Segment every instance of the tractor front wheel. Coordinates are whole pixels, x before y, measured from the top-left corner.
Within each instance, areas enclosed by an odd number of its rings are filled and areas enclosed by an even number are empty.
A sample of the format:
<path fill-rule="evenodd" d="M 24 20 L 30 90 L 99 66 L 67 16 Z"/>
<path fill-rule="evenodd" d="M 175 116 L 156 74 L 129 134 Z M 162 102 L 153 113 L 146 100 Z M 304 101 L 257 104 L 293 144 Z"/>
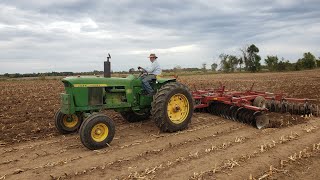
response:
<path fill-rule="evenodd" d="M 90 116 L 86 119 L 85 120 L 81 126 L 79 131 L 80 135 L 80 139 L 83 145 L 89 149 L 91 150 L 100 149 L 105 147 L 109 145 L 109 143 L 113 140 L 115 133 L 115 126 L 113 120 L 108 117 L 108 116 L 101 114 L 95 114 L 97 115 L 92 115 Z"/>
<path fill-rule="evenodd" d="M 180 83 L 176 82 L 172 82 L 162 86 L 154 97 L 152 104 L 152 110 L 151 112 L 152 116 L 160 130 L 164 132 L 174 132 L 186 129 L 191 121 L 194 109 L 193 108 L 194 105 L 192 96 L 188 88 L 184 85 Z"/>
<path fill-rule="evenodd" d="M 82 122 L 82 116 L 79 114 L 74 114 L 70 115 L 62 113 L 60 110 L 58 110 L 55 115 L 55 125 L 58 131 L 63 134 L 68 134 L 74 132 L 78 130 Z"/>

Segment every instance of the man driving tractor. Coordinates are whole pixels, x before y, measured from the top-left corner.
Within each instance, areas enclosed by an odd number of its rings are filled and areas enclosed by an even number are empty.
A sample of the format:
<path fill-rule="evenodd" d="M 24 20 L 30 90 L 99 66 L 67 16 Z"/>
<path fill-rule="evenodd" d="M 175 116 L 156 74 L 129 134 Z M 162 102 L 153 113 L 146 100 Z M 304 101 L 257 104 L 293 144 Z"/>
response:
<path fill-rule="evenodd" d="M 153 96 L 155 93 L 150 84 L 150 82 L 154 79 L 156 79 L 156 76 L 161 74 L 162 72 L 162 70 L 157 60 L 158 57 L 154 54 L 152 52 L 149 57 L 151 64 L 151 66 L 146 68 L 143 68 L 139 66 L 138 69 L 144 69 L 147 73 L 143 76 L 141 77 L 143 89 L 146 90 L 148 96 Z"/>

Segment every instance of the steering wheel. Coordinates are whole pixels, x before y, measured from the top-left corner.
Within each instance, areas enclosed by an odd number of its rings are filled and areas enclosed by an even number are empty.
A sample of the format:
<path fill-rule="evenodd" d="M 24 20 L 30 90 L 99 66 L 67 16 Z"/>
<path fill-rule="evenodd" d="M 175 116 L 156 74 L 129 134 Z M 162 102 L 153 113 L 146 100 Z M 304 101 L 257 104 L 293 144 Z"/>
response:
<path fill-rule="evenodd" d="M 148 75 L 147 69 L 146 71 L 145 69 L 141 67 L 137 69 L 140 71 L 139 77 L 142 77 L 144 75 Z"/>

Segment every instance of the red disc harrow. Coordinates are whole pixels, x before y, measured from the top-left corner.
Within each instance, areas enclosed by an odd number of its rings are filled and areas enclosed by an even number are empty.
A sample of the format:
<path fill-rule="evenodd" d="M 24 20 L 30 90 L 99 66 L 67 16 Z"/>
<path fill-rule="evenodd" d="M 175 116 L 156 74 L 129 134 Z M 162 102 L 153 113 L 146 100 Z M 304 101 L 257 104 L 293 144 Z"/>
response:
<path fill-rule="evenodd" d="M 241 92 L 241 91 L 227 91 L 221 83 L 219 88 L 215 89 L 196 90 L 192 92 L 195 103 L 195 111 L 205 111 L 210 113 L 216 115 L 229 119 L 253 125 L 259 129 L 263 128 L 268 126 L 269 120 L 265 114 L 269 112 L 285 113 L 289 113 L 298 115 L 309 116 L 313 115 L 315 116 L 319 116 L 319 110 L 318 105 L 312 103 L 317 99 L 309 99 L 289 98 L 283 93 L 273 93 L 257 91 L 253 91 L 254 83 L 249 90 Z"/>

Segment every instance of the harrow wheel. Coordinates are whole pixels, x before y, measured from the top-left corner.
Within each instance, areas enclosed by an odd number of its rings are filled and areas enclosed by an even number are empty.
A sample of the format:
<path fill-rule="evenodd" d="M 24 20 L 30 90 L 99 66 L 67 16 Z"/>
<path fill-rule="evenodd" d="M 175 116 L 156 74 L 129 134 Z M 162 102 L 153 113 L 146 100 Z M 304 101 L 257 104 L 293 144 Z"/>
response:
<path fill-rule="evenodd" d="M 70 115 L 62 113 L 60 109 L 56 112 L 55 117 L 55 126 L 58 131 L 63 134 L 68 134 L 74 132 L 76 132 L 79 128 L 82 122 L 82 115 L 80 114 L 74 114 Z"/>
<path fill-rule="evenodd" d="M 121 116 L 126 120 L 131 123 L 136 122 L 138 122 L 149 119 L 150 115 L 150 112 L 143 112 L 141 113 L 130 111 L 126 112 L 120 112 Z"/>
<path fill-rule="evenodd" d="M 83 145 L 89 149 L 91 150 L 100 149 L 105 147 L 108 146 L 111 141 L 112 141 L 115 134 L 115 126 L 113 120 L 108 117 L 108 116 L 101 114 L 96 114 L 90 116 L 86 119 L 85 120 L 81 126 L 79 131 L 80 135 L 80 139 Z"/>
<path fill-rule="evenodd" d="M 266 102 L 265 98 L 261 96 L 257 96 L 254 100 L 253 102 L 253 106 L 259 107 L 262 108 L 266 108 Z"/>
<path fill-rule="evenodd" d="M 189 123 L 191 122 L 191 118 L 193 113 L 193 99 L 191 94 L 188 88 L 184 85 L 177 82 L 172 82 L 162 86 L 154 97 L 154 101 L 152 103 L 152 108 L 151 112 L 152 116 L 155 121 L 156 125 L 160 128 L 161 131 L 166 132 L 173 132 L 183 130 L 187 128 Z"/>

